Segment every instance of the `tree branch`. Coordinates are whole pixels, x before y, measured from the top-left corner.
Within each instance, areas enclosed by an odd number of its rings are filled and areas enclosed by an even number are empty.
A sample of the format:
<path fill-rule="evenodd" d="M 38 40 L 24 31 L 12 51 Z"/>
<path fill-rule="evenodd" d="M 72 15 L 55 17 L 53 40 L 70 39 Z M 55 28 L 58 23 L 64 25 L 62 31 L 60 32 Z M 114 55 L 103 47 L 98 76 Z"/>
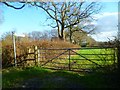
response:
<path fill-rule="evenodd" d="M 3 3 L 7 6 L 15 9 L 21 9 L 26 6 L 25 5 L 24 3 L 21 7 L 16 7 L 7 3 L 8 2 L 1 2 Z"/>
<path fill-rule="evenodd" d="M 44 10 L 52 19 L 56 20 L 61 24 L 62 24 L 60 20 L 56 19 L 55 17 L 50 14 L 48 10 L 50 9 L 48 8 L 49 9 L 45 9 L 43 6 L 39 5 L 35 2 L 34 1 L 35 6 L 36 6 Z"/>

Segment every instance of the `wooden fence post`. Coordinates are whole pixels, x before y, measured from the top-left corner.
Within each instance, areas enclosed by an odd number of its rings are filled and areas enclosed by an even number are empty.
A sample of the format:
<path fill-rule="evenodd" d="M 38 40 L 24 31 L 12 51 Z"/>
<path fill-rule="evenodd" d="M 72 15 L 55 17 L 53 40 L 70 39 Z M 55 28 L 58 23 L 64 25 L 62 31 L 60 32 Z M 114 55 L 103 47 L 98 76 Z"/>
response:
<path fill-rule="evenodd" d="M 30 54 L 31 52 L 31 47 L 29 47 L 28 50 L 28 58 L 30 58 L 29 52 Z"/>
<path fill-rule="evenodd" d="M 69 53 L 69 71 L 70 69 L 70 50 L 72 49 L 68 49 Z"/>
<path fill-rule="evenodd" d="M 40 65 L 40 49 L 38 48 L 37 54 L 38 52 L 38 58 L 37 56 L 38 60 L 38 65 Z"/>
<path fill-rule="evenodd" d="M 37 65 L 37 59 L 38 57 L 37 46 L 34 46 L 34 53 L 35 65 Z"/>

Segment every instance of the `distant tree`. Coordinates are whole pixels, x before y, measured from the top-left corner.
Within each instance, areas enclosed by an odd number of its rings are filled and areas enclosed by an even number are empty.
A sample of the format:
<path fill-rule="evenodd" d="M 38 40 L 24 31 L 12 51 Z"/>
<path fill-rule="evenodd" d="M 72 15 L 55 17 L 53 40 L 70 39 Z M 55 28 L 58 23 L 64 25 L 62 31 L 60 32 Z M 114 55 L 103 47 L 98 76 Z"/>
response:
<path fill-rule="evenodd" d="M 87 40 L 88 46 L 93 47 L 93 46 L 97 46 L 97 41 L 90 36 L 87 36 Z"/>
<path fill-rule="evenodd" d="M 49 33 L 51 37 L 58 37 L 58 34 L 57 30 L 53 29 L 52 30 L 51 29 Z"/>
<path fill-rule="evenodd" d="M 80 45 L 82 41 L 82 40 L 86 38 L 87 34 L 85 31 L 78 29 L 77 30 L 75 29 L 70 30 L 72 31 L 68 30 L 67 34 L 68 32 L 66 39 L 67 37 L 69 41 L 70 38 L 70 42 L 74 43 L 75 44 L 79 44 Z M 71 34 L 72 35 L 69 34 L 70 32 Z"/>
<path fill-rule="evenodd" d="M 49 30 L 45 30 L 42 32 L 41 39 L 44 40 L 50 40 L 50 31 Z"/>
<path fill-rule="evenodd" d="M 2 46 L 8 45 L 12 45 L 13 41 L 12 43 L 13 39 L 12 41 L 12 32 L 5 32 L 7 33 L 3 33 L 1 37 Z"/>
<path fill-rule="evenodd" d="M 88 30 L 82 30 L 80 26 L 76 26 L 76 27 L 71 28 L 71 30 L 66 30 L 65 33 L 65 38 L 66 40 L 76 44 L 82 45 L 81 44 L 86 42 L 86 45 L 90 46 L 94 46 L 96 43 L 96 42 L 90 35 L 92 33 L 93 33 L 95 28 L 93 27 L 91 27 L 92 29 L 90 30 L 91 29 Z M 87 26 L 84 26 L 84 28 L 82 26 L 83 29 L 86 28 L 87 28 Z M 90 28 L 89 26 L 88 25 L 89 29 Z M 89 37 L 88 35 L 89 34 Z"/>
<path fill-rule="evenodd" d="M 31 39 L 34 40 L 40 40 L 42 36 L 42 32 L 38 31 L 33 31 L 28 34 Z"/>
<path fill-rule="evenodd" d="M 47 30 L 42 31 L 44 32 L 38 31 L 33 31 L 28 34 L 28 37 L 33 40 L 46 40 L 52 38 L 50 37 L 51 33 L 51 32 Z"/>
<path fill-rule="evenodd" d="M 70 42 L 72 42 L 72 34 L 75 32 L 79 32 L 77 33 L 81 32 L 79 33 L 84 32 L 86 32 L 86 34 L 92 34 L 96 32 L 94 31 L 98 29 L 97 28 L 94 24 L 91 24 L 93 20 L 94 19 L 92 19 L 88 17 L 88 18 L 81 19 L 80 23 L 74 26 L 70 26 L 68 29 L 69 31 L 69 35 L 68 33 Z M 72 24 L 71 23 L 71 20 L 68 19 L 68 23 Z"/>

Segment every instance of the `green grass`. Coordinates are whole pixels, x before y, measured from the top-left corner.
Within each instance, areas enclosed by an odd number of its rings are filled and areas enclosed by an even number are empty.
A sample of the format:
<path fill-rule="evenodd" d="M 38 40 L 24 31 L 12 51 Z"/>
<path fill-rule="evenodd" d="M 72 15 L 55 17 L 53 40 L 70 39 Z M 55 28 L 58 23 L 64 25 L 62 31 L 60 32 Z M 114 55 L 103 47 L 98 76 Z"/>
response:
<path fill-rule="evenodd" d="M 67 88 L 71 87 L 72 89 L 72 87 L 81 88 L 109 88 L 114 87 L 112 88 L 118 87 L 115 80 L 117 79 L 115 79 L 116 77 L 114 73 L 114 75 L 110 73 L 105 73 L 95 72 L 90 74 L 84 73 L 77 73 L 63 70 L 59 71 L 58 69 L 58 71 L 47 69 L 42 68 L 38 67 L 30 67 L 28 68 L 21 69 L 19 68 L 14 68 L 4 69 L 2 74 L 3 74 L 2 82 L 3 88 L 13 88 L 21 85 L 21 83 L 30 79 L 32 79 L 36 78 L 40 79 L 41 83 L 40 85 L 42 85 L 39 87 L 44 88 Z M 112 75 L 112 79 L 111 77 Z"/>
<path fill-rule="evenodd" d="M 42 77 L 46 74 L 44 73 L 48 73 L 50 71 L 45 69 L 35 67 L 31 67 L 29 68 L 24 68 L 26 69 L 18 68 L 13 68 L 3 69 L 2 75 L 3 75 L 2 79 L 3 78 L 2 84 L 4 89 L 5 86 L 7 88 L 15 86 L 15 84 L 16 84 L 24 80 L 26 80 L 30 78 L 37 77 L 39 77 L 39 74 L 41 78 Z"/>
<path fill-rule="evenodd" d="M 81 68 L 88 68 L 88 69 L 97 67 L 99 65 L 102 66 L 106 66 L 114 64 L 116 62 L 115 59 L 117 57 L 114 57 L 114 53 L 115 53 L 113 49 L 109 48 L 111 49 L 82 49 L 76 52 L 81 55 L 77 55 L 77 54 L 73 56 L 71 56 L 71 62 L 73 62 L 73 61 L 77 63 L 73 65 L 72 68 L 78 68 L 76 67 Z M 96 65 L 97 63 L 98 65 Z M 87 59 L 89 60 L 86 60 Z M 96 63 L 93 63 L 94 62 Z"/>

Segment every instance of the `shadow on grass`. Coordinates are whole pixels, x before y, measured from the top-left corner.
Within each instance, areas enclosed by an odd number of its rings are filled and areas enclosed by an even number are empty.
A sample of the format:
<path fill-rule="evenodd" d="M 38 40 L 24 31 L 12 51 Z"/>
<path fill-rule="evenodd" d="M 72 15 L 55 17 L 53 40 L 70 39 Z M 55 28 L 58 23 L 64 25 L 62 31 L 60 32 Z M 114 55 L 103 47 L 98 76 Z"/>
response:
<path fill-rule="evenodd" d="M 109 74 L 97 72 L 91 73 L 77 73 L 68 71 L 60 70 L 54 70 L 46 69 L 38 67 L 29 67 L 27 68 L 23 68 L 25 69 L 19 68 L 14 68 L 4 69 L 2 75 L 3 75 L 2 84 L 3 89 L 6 88 L 117 88 L 118 86 L 117 80 L 115 76 L 116 74 Z"/>

